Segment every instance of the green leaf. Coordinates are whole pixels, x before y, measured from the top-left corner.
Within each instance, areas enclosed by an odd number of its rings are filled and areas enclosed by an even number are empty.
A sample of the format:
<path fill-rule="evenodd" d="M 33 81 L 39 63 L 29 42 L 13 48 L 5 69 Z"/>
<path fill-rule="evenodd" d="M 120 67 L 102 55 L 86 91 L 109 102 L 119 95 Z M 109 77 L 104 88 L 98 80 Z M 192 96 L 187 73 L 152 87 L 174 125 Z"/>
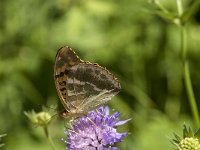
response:
<path fill-rule="evenodd" d="M 198 138 L 200 138 L 200 128 L 195 132 L 194 136 Z"/>
<path fill-rule="evenodd" d="M 177 139 L 172 139 L 177 143 L 179 143 L 181 141 L 181 137 L 174 133 L 173 133 L 175 138 Z"/>

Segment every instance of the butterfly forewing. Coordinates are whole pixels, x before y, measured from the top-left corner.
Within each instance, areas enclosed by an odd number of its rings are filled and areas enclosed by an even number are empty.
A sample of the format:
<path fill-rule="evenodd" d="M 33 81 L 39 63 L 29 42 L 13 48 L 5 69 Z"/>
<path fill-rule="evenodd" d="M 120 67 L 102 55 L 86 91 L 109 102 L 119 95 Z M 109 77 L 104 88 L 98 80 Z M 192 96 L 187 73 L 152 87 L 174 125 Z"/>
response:
<path fill-rule="evenodd" d="M 67 111 L 68 115 L 77 116 L 87 113 L 89 111 L 94 109 L 110 100 L 110 99 L 120 91 L 120 85 L 117 79 L 107 70 L 96 64 L 94 64 L 80 60 L 79 58 L 71 48 L 67 47 L 63 47 L 57 51 L 56 59 L 54 69 L 54 73 L 55 83 L 57 91 L 62 103 Z"/>
<path fill-rule="evenodd" d="M 67 72 L 72 66 L 80 63 L 81 61 L 78 57 L 71 49 L 72 48 L 67 47 L 63 47 L 58 50 L 56 57 L 54 69 L 54 78 L 55 84 L 59 97 L 60 98 L 62 103 L 67 110 L 69 110 L 68 105 L 70 104 L 66 101 L 67 99 L 67 91 L 68 87 L 67 82 Z"/>

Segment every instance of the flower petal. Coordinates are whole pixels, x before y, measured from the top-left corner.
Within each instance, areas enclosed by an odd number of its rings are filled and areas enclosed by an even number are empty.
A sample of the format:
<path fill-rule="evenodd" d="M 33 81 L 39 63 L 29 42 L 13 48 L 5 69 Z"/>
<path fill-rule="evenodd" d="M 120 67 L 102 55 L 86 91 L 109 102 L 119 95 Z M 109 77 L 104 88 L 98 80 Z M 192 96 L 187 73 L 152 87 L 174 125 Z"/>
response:
<path fill-rule="evenodd" d="M 105 106 L 106 107 L 103 106 L 98 109 L 98 111 L 90 111 L 87 115 L 80 118 L 76 119 L 71 122 L 72 129 L 65 129 L 65 134 L 67 134 L 68 138 L 66 139 L 62 139 L 62 140 L 70 150 L 80 149 L 80 150 L 84 149 L 93 150 L 99 149 L 104 150 L 119 150 L 119 148 L 111 146 L 117 142 L 120 142 L 128 133 L 126 132 L 122 133 L 118 133 L 116 129 L 113 127 L 117 126 L 122 125 L 129 121 L 131 119 L 128 119 L 123 121 L 122 122 L 120 117 L 119 116 L 120 112 L 115 112 L 111 115 L 109 115 L 109 107 Z"/>
<path fill-rule="evenodd" d="M 132 119 L 126 119 L 128 120 L 119 121 L 114 125 L 116 126 L 123 125 L 124 124 L 131 120 Z"/>

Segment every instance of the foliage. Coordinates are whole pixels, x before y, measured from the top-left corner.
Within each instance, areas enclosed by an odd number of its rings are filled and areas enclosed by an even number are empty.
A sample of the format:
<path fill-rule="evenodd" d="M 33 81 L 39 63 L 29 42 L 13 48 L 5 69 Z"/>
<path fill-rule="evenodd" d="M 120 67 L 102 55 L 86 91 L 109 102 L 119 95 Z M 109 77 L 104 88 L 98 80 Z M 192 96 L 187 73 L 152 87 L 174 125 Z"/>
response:
<path fill-rule="evenodd" d="M 123 132 L 128 130 L 130 134 L 124 141 L 117 146 L 124 150 L 130 150 L 135 149 L 140 150 L 159 149 L 166 150 L 172 147 L 166 137 L 171 135 L 171 131 L 177 131 L 180 126 L 185 122 L 195 128 L 195 123 L 187 94 L 187 88 L 184 82 L 184 78 L 182 66 L 181 49 L 180 26 L 184 24 L 187 34 L 187 57 L 189 60 L 189 68 L 191 81 L 198 108 L 199 106 L 200 80 L 199 71 L 200 63 L 199 59 L 200 53 L 199 49 L 200 45 L 199 30 L 199 0 L 183 1 L 183 8 L 184 12 L 180 18 L 175 0 L 155 0 L 150 3 L 146 0 L 109 0 L 50 0 L 46 1 L 36 0 L 19 0 L 15 1 L 9 0 L 1 0 L 0 4 L 0 123 L 0 134 L 8 134 L 3 139 L 4 146 L 1 149 L 30 149 L 50 149 L 41 128 L 36 128 L 28 122 L 24 112 L 33 109 L 37 111 L 41 110 L 41 105 L 49 106 L 57 104 L 62 109 L 60 102 L 55 89 L 53 78 L 53 69 L 54 59 L 57 49 L 65 45 L 72 47 L 79 54 L 82 59 L 97 63 L 107 68 L 117 76 L 122 86 L 122 91 L 109 103 L 110 107 L 120 112 L 125 116 L 122 118 L 132 118 L 132 120 L 119 130 Z M 65 120 L 57 116 L 57 119 L 53 120 L 49 127 L 49 131 L 57 148 L 60 149 L 64 147 L 61 139 L 64 135 Z M 176 22 L 178 17 L 182 21 Z"/>

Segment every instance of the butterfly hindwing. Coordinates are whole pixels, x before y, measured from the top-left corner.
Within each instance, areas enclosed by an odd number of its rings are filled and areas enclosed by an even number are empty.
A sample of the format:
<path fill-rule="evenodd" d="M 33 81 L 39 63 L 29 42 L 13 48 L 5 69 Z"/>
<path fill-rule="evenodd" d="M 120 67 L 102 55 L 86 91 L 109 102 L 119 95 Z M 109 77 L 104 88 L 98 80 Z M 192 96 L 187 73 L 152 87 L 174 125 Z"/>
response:
<path fill-rule="evenodd" d="M 67 80 L 68 88 L 67 92 L 68 94 L 68 98 L 69 100 L 74 106 L 79 107 L 80 110 L 84 111 L 88 111 L 99 106 L 103 104 L 109 100 L 120 91 L 120 85 L 119 83 L 111 73 L 107 70 L 99 66 L 99 65 L 87 63 L 81 63 L 79 64 L 71 67 L 68 73 L 68 82 Z"/>

